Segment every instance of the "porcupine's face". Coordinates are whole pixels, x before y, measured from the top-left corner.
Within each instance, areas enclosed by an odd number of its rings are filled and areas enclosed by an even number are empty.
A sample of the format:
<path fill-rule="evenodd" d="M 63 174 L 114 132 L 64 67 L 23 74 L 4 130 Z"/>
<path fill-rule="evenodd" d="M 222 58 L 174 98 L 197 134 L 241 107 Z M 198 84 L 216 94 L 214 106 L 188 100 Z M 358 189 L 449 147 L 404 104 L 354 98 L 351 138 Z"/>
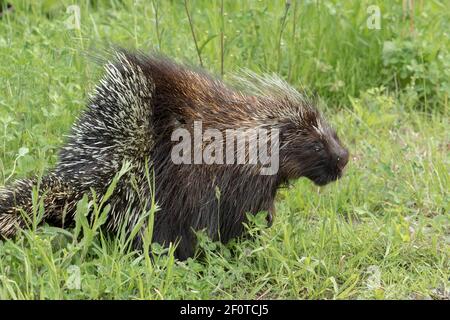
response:
<path fill-rule="evenodd" d="M 344 147 L 337 135 L 335 130 L 330 127 L 322 117 L 315 110 L 305 115 L 301 123 L 297 123 L 291 120 L 281 125 L 280 172 L 285 181 L 302 177 L 307 177 L 317 185 L 321 186 L 340 178 L 347 163 L 349 158 L 348 150 Z"/>

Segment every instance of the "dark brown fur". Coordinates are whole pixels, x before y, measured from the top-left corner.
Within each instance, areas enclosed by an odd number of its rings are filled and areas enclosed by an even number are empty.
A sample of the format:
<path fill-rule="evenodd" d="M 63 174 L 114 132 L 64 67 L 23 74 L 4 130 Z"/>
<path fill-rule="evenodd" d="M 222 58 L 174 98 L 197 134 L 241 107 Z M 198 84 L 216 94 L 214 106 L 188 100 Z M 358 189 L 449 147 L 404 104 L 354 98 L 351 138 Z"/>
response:
<path fill-rule="evenodd" d="M 269 223 L 273 216 L 274 200 L 278 188 L 287 181 L 305 176 L 321 186 L 340 177 L 348 159 L 348 152 L 314 106 L 312 101 L 275 78 L 261 78 L 256 76 L 246 83 L 249 93 L 233 90 L 203 72 L 184 67 L 164 58 L 120 52 L 114 65 L 106 68 L 113 74 L 105 77 L 105 84 L 100 84 L 87 109 L 75 126 L 67 144 L 63 147 L 58 165 L 40 186 L 47 203 L 45 221 L 60 226 L 62 212 L 66 212 L 67 222 L 73 220 L 76 202 L 92 189 L 102 196 L 123 161 L 132 163 L 132 171 L 123 177 L 109 200 L 112 208 L 106 224 L 106 229 L 116 234 L 124 222 L 130 231 L 144 210 L 149 208 L 152 193 L 146 178 L 146 162 L 154 172 L 156 200 L 161 209 L 155 214 L 153 241 L 163 244 L 178 243 L 176 254 L 178 258 L 184 259 L 193 255 L 195 248 L 195 231 L 205 229 L 211 238 L 225 242 L 242 234 L 246 213 L 269 212 Z M 259 165 L 243 164 L 177 165 L 172 162 L 170 155 L 175 142 L 171 142 L 171 133 L 178 128 L 184 128 L 192 133 L 193 121 L 202 121 L 204 129 L 212 128 L 220 130 L 262 127 L 280 129 L 280 169 L 276 175 L 261 175 Z M 15 227 L 25 226 L 17 211 L 21 209 L 30 214 L 30 192 L 33 182 L 28 182 L 29 190 L 13 186 L 0 193 L 0 235 L 11 236 Z M 136 245 L 142 245 L 142 234 L 138 234 Z"/>

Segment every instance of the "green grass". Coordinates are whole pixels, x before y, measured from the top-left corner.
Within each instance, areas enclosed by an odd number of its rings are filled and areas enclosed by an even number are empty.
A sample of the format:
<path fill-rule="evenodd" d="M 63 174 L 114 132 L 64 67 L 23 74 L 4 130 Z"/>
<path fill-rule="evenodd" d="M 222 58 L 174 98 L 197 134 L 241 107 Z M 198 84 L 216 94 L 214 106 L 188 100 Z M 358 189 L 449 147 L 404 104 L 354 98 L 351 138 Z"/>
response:
<path fill-rule="evenodd" d="M 200 54 L 205 68 L 220 75 L 222 56 L 220 38 L 223 24 L 224 41 L 223 66 L 225 79 L 242 67 L 259 72 L 276 72 L 296 86 L 303 84 L 322 97 L 325 111 L 353 154 L 345 178 L 320 190 L 304 179 L 279 192 L 275 224 L 270 229 L 262 228 L 263 216 L 258 216 L 249 226 L 250 232 L 258 233 L 253 240 L 240 240 L 223 247 L 199 234 L 202 259 L 179 262 L 157 246 L 155 260 L 129 250 L 125 238 L 110 239 L 99 233 L 98 222 L 90 227 L 84 217 L 88 204 L 80 203 L 76 229 L 67 230 L 45 227 L 25 231 L 15 241 L 0 241 L 0 299 L 175 299 L 179 298 L 208 299 L 222 298 L 245 299 L 358 299 L 363 298 L 410 299 L 450 297 L 449 130 L 448 105 L 450 62 L 450 9 L 448 1 L 415 1 L 414 32 L 410 31 L 410 18 L 403 16 L 401 1 L 291 1 L 288 8 L 283 1 L 225 1 L 224 16 L 220 14 L 220 2 L 190 0 L 188 4 Z M 199 60 L 183 1 L 106 1 L 81 2 L 81 30 L 68 30 L 63 23 L 69 17 L 65 9 L 73 1 L 46 1 L 39 2 L 13 1 L 16 10 L 0 19 L 0 186 L 21 177 L 42 173 L 55 164 L 58 150 L 71 125 L 83 107 L 102 70 L 86 54 L 106 47 L 111 43 L 144 49 L 154 47 L 179 60 L 198 64 Z M 382 14 L 382 30 L 371 30 L 366 27 L 367 7 L 374 3 L 380 6 Z"/>

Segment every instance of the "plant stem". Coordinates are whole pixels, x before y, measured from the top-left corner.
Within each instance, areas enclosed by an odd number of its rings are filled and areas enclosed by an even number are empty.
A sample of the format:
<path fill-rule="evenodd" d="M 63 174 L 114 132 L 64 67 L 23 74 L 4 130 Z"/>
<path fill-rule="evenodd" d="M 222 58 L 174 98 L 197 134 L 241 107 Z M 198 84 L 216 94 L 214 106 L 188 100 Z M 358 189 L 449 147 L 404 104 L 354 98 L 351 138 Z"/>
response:
<path fill-rule="evenodd" d="M 198 45 L 195 34 L 193 23 L 188 8 L 187 0 L 184 0 L 185 7 L 186 13 L 188 17 L 189 22 L 192 35 L 195 45 L 197 53 L 201 67 L 203 67 L 203 64 L 200 51 Z"/>

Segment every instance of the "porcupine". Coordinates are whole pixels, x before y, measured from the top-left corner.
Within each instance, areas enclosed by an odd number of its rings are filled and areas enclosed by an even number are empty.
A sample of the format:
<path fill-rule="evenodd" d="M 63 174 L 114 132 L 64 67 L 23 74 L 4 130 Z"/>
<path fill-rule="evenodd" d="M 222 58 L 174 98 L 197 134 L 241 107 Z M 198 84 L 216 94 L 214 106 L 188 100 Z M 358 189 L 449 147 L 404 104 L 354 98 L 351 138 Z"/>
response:
<path fill-rule="evenodd" d="M 43 222 L 57 226 L 68 225 L 73 222 L 77 204 L 84 194 L 91 194 L 92 190 L 101 197 L 125 161 L 131 164 L 131 170 L 121 178 L 108 201 L 111 207 L 104 227 L 108 231 L 116 234 L 125 223 L 127 231 L 134 227 L 142 214 L 151 204 L 152 191 L 148 179 L 148 169 L 152 171 L 154 179 L 154 196 L 160 209 L 155 214 L 152 241 L 166 246 L 172 243 L 176 244 L 176 258 L 185 259 L 194 255 L 196 244 L 195 231 L 205 230 L 212 239 L 226 242 L 243 234 L 248 213 L 268 212 L 267 220 L 271 225 L 274 214 L 274 203 L 277 189 L 291 180 L 306 177 L 318 185 L 323 185 L 340 178 L 349 158 L 348 152 L 336 134 L 318 110 L 314 99 L 296 90 L 276 76 L 258 76 L 254 74 L 240 80 L 241 89 L 232 88 L 204 71 L 178 64 L 163 56 L 118 50 L 112 60 L 105 65 L 105 74 L 88 101 L 88 106 L 74 125 L 66 143 L 62 148 L 57 166 L 41 179 L 24 179 L 7 186 L 0 191 L 0 236 L 9 237 L 28 225 L 22 214 L 32 215 L 32 188 L 38 186 L 44 209 Z M 278 130 L 279 168 L 275 174 L 261 174 L 261 164 L 239 163 L 209 164 L 176 164 L 171 158 L 171 152 L 176 142 L 171 139 L 174 130 L 182 128 L 192 133 L 195 121 L 201 121 L 203 129 L 213 128 L 223 132 L 228 129 L 274 128 Z M 143 245 L 141 231 L 135 241 L 138 248 Z"/>

